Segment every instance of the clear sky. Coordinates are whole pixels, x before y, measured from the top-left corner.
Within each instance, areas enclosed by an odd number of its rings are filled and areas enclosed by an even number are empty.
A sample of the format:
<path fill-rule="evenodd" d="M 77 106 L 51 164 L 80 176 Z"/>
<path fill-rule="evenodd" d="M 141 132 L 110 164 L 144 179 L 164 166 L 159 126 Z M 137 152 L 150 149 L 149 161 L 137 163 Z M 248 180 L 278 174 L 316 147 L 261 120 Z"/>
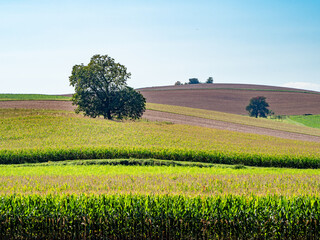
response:
<path fill-rule="evenodd" d="M 54 94 L 73 93 L 73 88 L 69 86 L 69 78 L 73 65 L 82 63 L 87 64 L 94 54 L 108 55 L 127 67 L 132 76 L 127 85 L 135 88 L 153 86 L 172 85 L 177 81 L 185 82 L 194 77 L 204 82 L 209 76 L 213 77 L 215 83 L 244 83 L 295 87 L 320 91 L 320 0 L 196 0 L 192 1 L 184 0 L 115 0 L 111 1 L 105 0 L 63 0 L 59 1 L 39 0 L 0 0 L 0 93 L 39 93 Z"/>

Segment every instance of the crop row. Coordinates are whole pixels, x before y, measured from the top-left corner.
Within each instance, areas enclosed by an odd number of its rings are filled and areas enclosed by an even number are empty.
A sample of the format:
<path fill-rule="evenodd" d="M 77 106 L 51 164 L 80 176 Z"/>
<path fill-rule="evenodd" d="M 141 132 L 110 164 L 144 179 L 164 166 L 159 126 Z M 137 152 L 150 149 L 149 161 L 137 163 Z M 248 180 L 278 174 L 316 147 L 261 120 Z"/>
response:
<path fill-rule="evenodd" d="M 236 152 L 227 153 L 216 151 L 190 150 L 175 149 L 169 148 L 150 148 L 128 147 L 77 147 L 79 148 L 67 149 L 54 149 L 50 148 L 32 149 L 0 150 L 0 164 L 39 163 L 37 162 L 58 161 L 80 159 L 105 159 L 128 158 L 135 158 L 144 159 L 148 158 L 174 160 L 179 161 L 202 162 L 206 163 L 229 164 L 242 164 L 250 166 L 277 167 L 308 168 L 320 168 L 320 159 L 312 156 L 310 156 L 276 155 L 257 154 Z"/>
<path fill-rule="evenodd" d="M 299 197 L 293 198 L 275 197 L 236 197 L 232 196 L 208 198 L 190 198 L 178 196 L 157 196 L 117 195 L 109 196 L 105 195 L 89 196 L 84 195 L 42 196 L 37 195 L 27 196 L 19 196 L 12 195 L 0 197 L 0 237 L 15 239 L 155 239 L 250 239 L 318 239 L 320 235 L 320 199 L 315 197 Z"/>

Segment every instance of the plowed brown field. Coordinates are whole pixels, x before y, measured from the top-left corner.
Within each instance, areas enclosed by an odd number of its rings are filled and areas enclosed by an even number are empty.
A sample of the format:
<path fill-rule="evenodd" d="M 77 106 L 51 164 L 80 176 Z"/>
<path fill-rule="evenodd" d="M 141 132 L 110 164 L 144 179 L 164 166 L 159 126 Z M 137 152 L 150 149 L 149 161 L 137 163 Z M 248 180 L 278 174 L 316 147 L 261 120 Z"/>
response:
<path fill-rule="evenodd" d="M 237 114 L 247 115 L 245 108 L 248 104 L 250 99 L 257 96 L 264 96 L 269 104 L 272 111 L 277 115 L 291 115 L 314 114 L 320 114 L 320 93 L 316 92 L 287 88 L 276 87 L 256 85 L 230 84 L 198 84 L 196 85 L 168 86 L 164 87 L 159 87 L 139 89 L 140 92 L 144 95 L 147 100 L 147 102 L 181 106 L 204 109 L 230 113 Z"/>

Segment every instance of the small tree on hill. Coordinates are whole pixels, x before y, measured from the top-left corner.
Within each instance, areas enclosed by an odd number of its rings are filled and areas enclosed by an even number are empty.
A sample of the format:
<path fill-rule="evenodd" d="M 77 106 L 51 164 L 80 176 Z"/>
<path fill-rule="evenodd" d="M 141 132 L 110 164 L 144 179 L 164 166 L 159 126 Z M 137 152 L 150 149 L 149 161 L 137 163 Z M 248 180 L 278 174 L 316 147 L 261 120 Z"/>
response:
<path fill-rule="evenodd" d="M 114 118 L 130 118 L 135 119 L 140 118 L 145 110 L 145 98 L 138 92 L 127 86 L 126 81 L 130 78 L 131 74 L 127 72 L 126 67 L 114 61 L 114 59 L 106 55 L 94 55 L 88 65 L 75 65 L 72 70 L 72 75 L 69 77 L 70 85 L 75 87 L 75 93 L 72 98 L 73 104 L 77 106 L 76 113 L 82 112 L 86 115 L 94 118 L 101 115 L 105 118 L 111 119 Z"/>
<path fill-rule="evenodd" d="M 266 97 L 260 96 L 256 97 L 251 98 L 249 105 L 246 108 L 246 109 L 251 117 L 261 117 L 266 118 L 268 114 L 270 114 L 272 111 L 268 109 L 269 105 L 266 101 Z"/>
<path fill-rule="evenodd" d="M 199 84 L 200 83 L 198 79 L 199 78 L 190 78 L 189 80 L 189 84 Z"/>
<path fill-rule="evenodd" d="M 176 85 L 183 85 L 180 81 L 176 81 L 175 84 Z"/>
<path fill-rule="evenodd" d="M 214 78 L 210 77 L 206 80 L 206 83 L 211 84 L 213 83 L 213 79 Z"/>

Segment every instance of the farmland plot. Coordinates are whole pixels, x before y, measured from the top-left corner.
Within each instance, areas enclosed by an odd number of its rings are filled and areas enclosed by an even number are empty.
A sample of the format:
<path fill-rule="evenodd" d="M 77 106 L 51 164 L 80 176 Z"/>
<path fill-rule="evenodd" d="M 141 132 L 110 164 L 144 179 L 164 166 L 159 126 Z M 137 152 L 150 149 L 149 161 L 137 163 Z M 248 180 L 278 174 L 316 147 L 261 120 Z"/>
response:
<path fill-rule="evenodd" d="M 6 110 L 2 109 L 0 117 L 0 137 L 1 141 L 0 150 L 0 163 L 15 163 L 52 161 L 73 159 L 108 158 L 150 158 L 230 164 L 242 164 L 256 166 L 292 167 L 301 168 L 318 168 L 320 164 L 320 143 L 289 140 L 253 134 L 248 134 L 183 125 L 144 121 L 132 122 L 125 122 L 107 121 L 100 119 L 91 119 L 78 116 L 70 112 L 35 110 L 16 110 L 12 109 Z"/>
<path fill-rule="evenodd" d="M 247 239 L 319 239 L 320 226 L 319 169 L 254 168 L 244 167 L 244 165 L 275 166 L 305 168 L 319 166 L 319 143 L 295 141 L 269 137 L 167 123 L 142 121 L 132 122 L 119 122 L 85 118 L 70 112 L 31 110 L 0 110 L 0 159 L 1 163 L 47 162 L 46 165 L 0 165 L 0 237 L 4 239 L 41 239 L 45 238 L 62 239 Z M 244 164 L 239 166 L 183 167 L 164 166 L 158 167 L 148 166 L 63 165 L 49 162 L 67 159 L 106 158 L 114 158 L 129 157 L 165 159 L 201 162 L 216 162 L 226 164 Z"/>

